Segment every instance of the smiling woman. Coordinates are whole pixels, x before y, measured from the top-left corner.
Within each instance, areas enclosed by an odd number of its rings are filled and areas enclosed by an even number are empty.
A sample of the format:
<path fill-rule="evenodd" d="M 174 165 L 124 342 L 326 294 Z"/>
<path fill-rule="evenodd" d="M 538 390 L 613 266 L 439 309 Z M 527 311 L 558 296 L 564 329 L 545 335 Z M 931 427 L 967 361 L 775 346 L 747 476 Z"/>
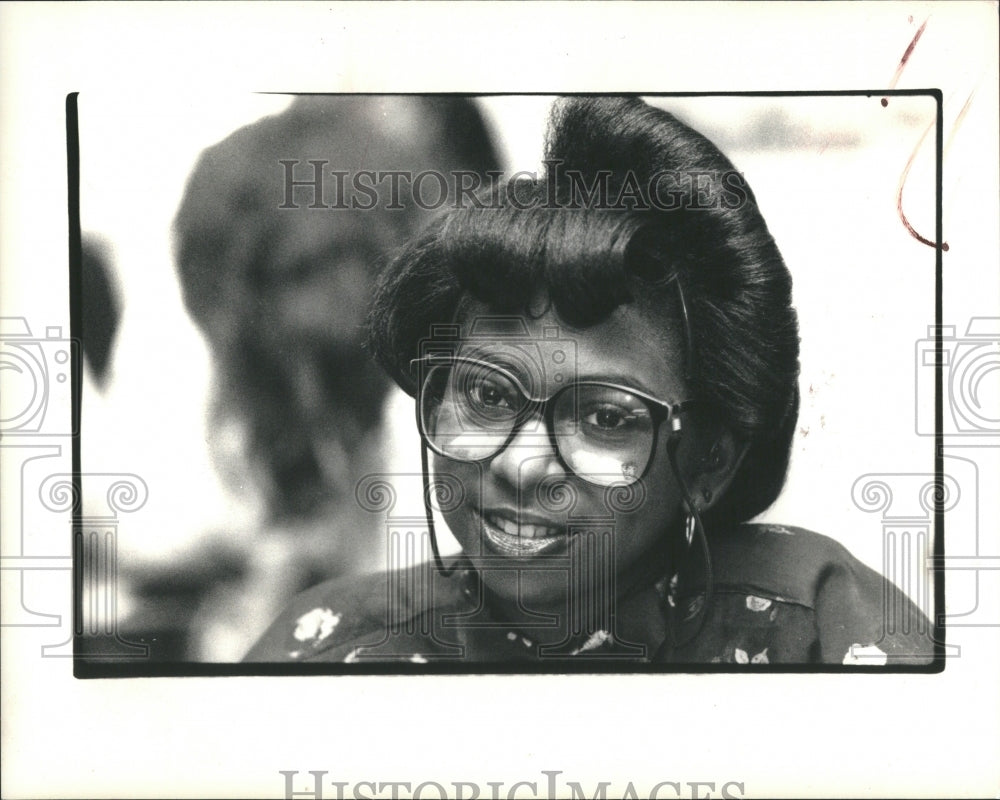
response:
<path fill-rule="evenodd" d="M 394 380 L 416 400 L 434 562 L 383 575 L 330 582 L 306 592 L 282 615 L 246 657 L 255 661 L 313 660 L 354 662 L 393 660 L 566 665 L 566 659 L 683 663 L 928 663 L 933 648 L 925 617 L 890 584 L 829 538 L 800 529 L 747 523 L 774 502 L 784 482 L 798 410 L 798 326 L 791 300 L 791 278 L 748 185 L 733 193 L 735 169 L 711 142 L 667 113 L 631 97 L 561 100 L 550 119 L 545 177 L 509 181 L 502 193 L 441 215 L 383 273 L 369 321 L 372 349 Z M 447 562 L 438 555 L 432 505 L 463 548 L 460 556 Z M 669 182 L 671 204 L 652 193 Z"/>

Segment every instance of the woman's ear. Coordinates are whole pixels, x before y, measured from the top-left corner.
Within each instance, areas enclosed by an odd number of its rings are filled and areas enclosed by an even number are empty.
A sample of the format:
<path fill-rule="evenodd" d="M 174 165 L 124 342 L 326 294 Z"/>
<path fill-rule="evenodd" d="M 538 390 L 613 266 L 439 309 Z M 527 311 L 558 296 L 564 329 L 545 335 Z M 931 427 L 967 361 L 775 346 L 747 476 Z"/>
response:
<path fill-rule="evenodd" d="M 738 439 L 728 428 L 721 428 L 713 432 L 712 438 L 705 437 L 711 442 L 703 452 L 701 457 L 694 465 L 691 490 L 691 497 L 701 514 L 711 508 L 725 494 L 737 472 L 748 449 L 749 443 Z"/>

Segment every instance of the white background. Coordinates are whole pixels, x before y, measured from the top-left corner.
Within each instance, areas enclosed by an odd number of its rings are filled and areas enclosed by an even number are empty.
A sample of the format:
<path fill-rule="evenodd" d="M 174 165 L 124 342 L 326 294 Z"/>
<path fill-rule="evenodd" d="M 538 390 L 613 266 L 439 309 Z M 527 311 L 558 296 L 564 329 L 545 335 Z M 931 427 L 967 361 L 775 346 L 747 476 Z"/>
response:
<path fill-rule="evenodd" d="M 64 95 L 80 90 L 82 119 L 89 96 L 148 115 L 158 104 L 204 126 L 169 125 L 144 154 L 121 153 L 136 179 L 128 201 L 137 220 L 173 213 L 186 159 L 258 112 L 220 107 L 219 100 L 257 91 L 656 91 L 871 88 L 888 85 L 920 23 L 928 24 L 897 86 L 943 89 L 945 101 L 945 321 L 962 329 L 970 316 L 998 316 L 996 6 L 983 3 L 858 5 L 372 6 L 5 5 L 2 9 L 2 200 L 0 312 L 41 325 L 67 324 Z M 539 780 L 545 768 L 592 787 L 602 779 L 648 787 L 660 780 L 743 781 L 746 795 L 998 795 L 997 628 L 953 629 L 961 654 L 938 676 L 669 676 L 220 679 L 74 681 L 68 660 L 39 657 L 53 630 L 6 627 L 3 632 L 3 796 L 282 796 L 281 770 L 326 769 L 335 780 Z M 858 157 L 873 159 L 872 181 L 850 198 L 839 161 L 824 175 L 804 178 L 798 203 L 789 206 L 787 190 L 796 158 L 741 155 L 719 142 L 748 176 L 794 275 L 803 328 L 803 362 L 819 381 L 821 397 L 805 404 L 792 481 L 772 516 L 835 535 L 876 567 L 880 558 L 879 519 L 853 508 L 849 484 L 862 472 L 930 471 L 927 439 L 913 434 L 913 353 L 933 317 L 926 291 L 933 251 L 908 237 L 895 215 L 895 181 L 924 128 L 900 123 Z M 113 469 L 176 479 L 178 468 L 157 462 L 159 409 L 139 403 L 142 452 L 119 448 Z M 980 467 L 979 531 L 997 531 L 995 448 L 962 451 Z M 914 165 L 911 221 L 926 237 L 934 234 L 926 199 L 929 150 L 927 143 Z M 799 111 L 808 119 L 855 126 L 876 139 L 885 129 L 865 128 L 864 113 L 884 121 L 874 99 L 870 109 Z M 134 291 L 179 307 L 158 259 Z M 824 178 L 840 187 L 834 201 L 848 203 L 829 225 L 815 223 L 831 196 L 808 191 Z M 4 470 L 4 537 L 21 509 L 8 470 Z M 522 134 L 509 140 L 511 158 L 537 144 L 522 111 Z M 186 465 L 186 482 L 210 486 L 210 465 Z M 52 596 L 48 612 L 69 614 L 68 587 Z M 698 127 L 695 100 L 669 104 Z M 206 489 L 200 496 L 205 517 L 223 512 Z M 194 431 L 200 422 L 195 404 L 178 412 Z M 162 172 L 177 185 L 172 198 L 154 178 Z M 982 602 L 996 604 L 995 587 L 982 580 Z M 198 340 L 181 336 L 171 344 L 197 352 Z M 982 554 L 996 553 L 995 537 L 984 533 Z M 735 105 L 708 121 L 741 118 Z M 490 114 L 510 119 L 502 103 L 495 100 Z M 860 393 L 871 414 L 858 416 Z"/>

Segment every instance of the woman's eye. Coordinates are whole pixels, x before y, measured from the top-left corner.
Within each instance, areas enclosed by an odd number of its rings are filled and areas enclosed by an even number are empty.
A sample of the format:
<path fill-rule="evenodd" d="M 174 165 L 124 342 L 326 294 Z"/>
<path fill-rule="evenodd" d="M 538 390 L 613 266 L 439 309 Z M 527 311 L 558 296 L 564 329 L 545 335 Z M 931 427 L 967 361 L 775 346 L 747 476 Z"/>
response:
<path fill-rule="evenodd" d="M 516 403 L 510 392 L 505 390 L 505 388 L 490 381 L 477 381 L 469 389 L 469 395 L 475 405 L 493 410 L 515 410 Z"/>
<path fill-rule="evenodd" d="M 479 401 L 486 405 L 498 407 L 504 406 L 506 402 L 500 390 L 493 386 L 485 385 L 478 388 Z"/>
<path fill-rule="evenodd" d="M 635 418 L 627 410 L 615 407 L 604 407 L 592 411 L 583 418 L 584 424 L 605 431 L 619 430 L 629 424 Z"/>

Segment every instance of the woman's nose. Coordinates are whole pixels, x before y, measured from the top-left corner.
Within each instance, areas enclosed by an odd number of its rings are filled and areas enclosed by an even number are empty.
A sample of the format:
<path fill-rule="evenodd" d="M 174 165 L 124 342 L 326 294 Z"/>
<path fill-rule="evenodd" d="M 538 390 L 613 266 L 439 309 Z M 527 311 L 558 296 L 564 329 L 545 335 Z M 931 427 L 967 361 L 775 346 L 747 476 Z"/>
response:
<path fill-rule="evenodd" d="M 544 423 L 535 419 L 529 419 L 525 424 L 514 436 L 505 448 L 493 458 L 490 464 L 490 470 L 510 485 L 523 489 L 535 486 L 544 479 L 556 476 L 565 476 L 566 472 L 560 462 Z"/>

